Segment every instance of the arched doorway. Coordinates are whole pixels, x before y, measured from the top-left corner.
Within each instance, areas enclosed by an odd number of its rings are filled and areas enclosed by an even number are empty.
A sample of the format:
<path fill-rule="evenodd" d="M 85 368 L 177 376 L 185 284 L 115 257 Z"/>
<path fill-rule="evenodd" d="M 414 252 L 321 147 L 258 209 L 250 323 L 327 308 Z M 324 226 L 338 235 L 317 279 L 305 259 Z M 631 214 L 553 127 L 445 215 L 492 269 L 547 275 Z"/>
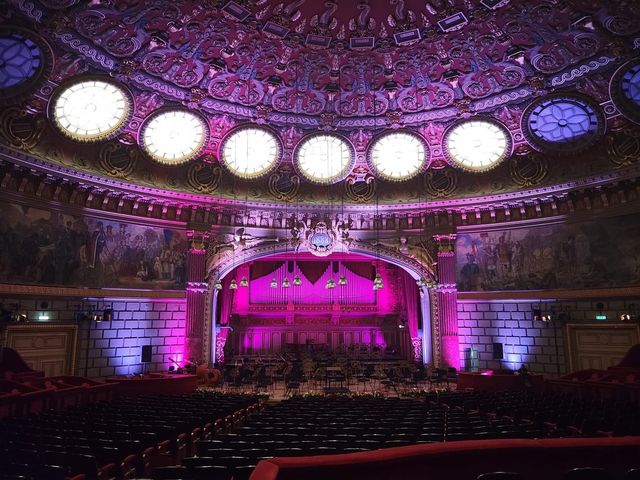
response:
<path fill-rule="evenodd" d="M 398 349 L 406 357 L 426 364 L 435 362 L 434 340 L 437 341 L 438 331 L 432 320 L 433 292 L 425 288 L 422 296 L 416 282 L 423 277 L 433 278 L 433 272 L 410 257 L 389 249 L 371 249 L 366 246 L 351 248 L 349 254 L 339 253 L 319 259 L 305 252 L 293 254 L 283 246 L 274 244 L 247 249 L 239 257 L 230 255 L 209 261 L 209 284 L 205 332 L 209 357 L 212 362 L 224 356 L 225 348 L 235 354 L 262 352 L 267 353 L 287 344 L 325 343 L 331 347 L 352 344 L 369 344 L 371 348 L 393 342 L 388 327 L 403 330 L 409 344 Z M 355 273 L 351 270 L 359 263 L 375 264 L 382 271 L 394 271 L 400 273 L 387 280 L 386 292 L 396 291 L 406 299 L 407 290 L 416 293 L 415 305 L 380 306 L 379 298 L 389 303 L 391 294 L 366 295 L 358 294 L 359 300 L 353 300 L 354 291 L 373 293 L 372 282 L 362 271 Z M 334 275 L 336 283 L 341 272 L 350 277 L 352 286 L 338 287 L 329 292 L 324 289 L 326 278 Z M 238 283 L 245 275 L 256 292 L 240 287 L 232 292 L 228 291 L 232 271 Z M 288 288 L 285 296 L 281 285 L 285 271 L 290 283 L 298 273 L 306 286 Z M 236 322 L 236 332 L 229 335 L 232 325 L 240 317 L 258 318 L 263 328 Z M 272 263 L 260 266 L 263 274 L 258 278 L 249 279 L 249 266 L 253 262 Z M 245 308 L 235 312 L 228 305 L 230 295 L 240 295 L 240 302 Z M 368 313 L 376 317 L 377 326 L 366 322 L 356 325 Z M 314 276 L 313 267 L 297 264 L 314 261 L 319 265 Z M 303 326 L 305 322 L 325 324 L 321 327 L 307 328 Z M 274 276 L 279 287 L 272 289 L 268 286 Z M 217 279 L 223 283 L 222 291 L 213 287 Z M 268 327 L 270 314 L 278 320 Z M 232 348 L 226 343 L 229 336 L 234 337 Z M 318 298 L 308 301 L 313 291 Z M 307 268 L 306 276 L 300 268 Z M 308 275 L 315 278 L 309 283 Z"/>

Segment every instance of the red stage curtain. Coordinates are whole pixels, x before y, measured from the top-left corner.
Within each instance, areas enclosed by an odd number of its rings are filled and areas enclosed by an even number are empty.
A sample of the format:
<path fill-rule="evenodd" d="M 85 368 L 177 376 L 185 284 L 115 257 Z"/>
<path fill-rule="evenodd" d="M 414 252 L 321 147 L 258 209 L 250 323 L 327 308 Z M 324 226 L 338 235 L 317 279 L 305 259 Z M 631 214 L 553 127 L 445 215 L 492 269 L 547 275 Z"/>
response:
<path fill-rule="evenodd" d="M 328 268 L 330 262 L 326 261 L 312 261 L 308 262 L 297 262 L 298 267 L 301 272 L 306 278 L 310 283 L 315 284 Z"/>
<path fill-rule="evenodd" d="M 260 261 L 252 264 L 250 268 L 250 279 L 254 280 L 271 274 L 281 267 L 284 263 L 284 261 Z"/>
<path fill-rule="evenodd" d="M 343 264 L 348 270 L 357 275 L 370 280 L 373 280 L 375 276 L 375 270 L 373 265 L 369 262 L 343 262 Z"/>

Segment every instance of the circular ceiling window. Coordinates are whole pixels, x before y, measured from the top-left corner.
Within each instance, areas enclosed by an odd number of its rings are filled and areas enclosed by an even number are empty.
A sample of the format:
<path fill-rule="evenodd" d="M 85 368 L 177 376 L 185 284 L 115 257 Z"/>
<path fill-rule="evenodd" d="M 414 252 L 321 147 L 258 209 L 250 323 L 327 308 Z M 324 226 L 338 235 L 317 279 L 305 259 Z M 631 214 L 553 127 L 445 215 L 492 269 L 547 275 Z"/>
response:
<path fill-rule="evenodd" d="M 483 172 L 495 167 L 511 153 L 512 141 L 508 130 L 501 124 L 495 121 L 487 119 L 473 119 L 464 121 L 455 124 L 446 131 L 443 142 L 448 159 L 461 168 L 476 172 Z"/>
<path fill-rule="evenodd" d="M 541 99 L 530 105 L 523 115 L 523 130 L 531 144 L 539 149 L 544 150 L 570 152 L 584 149 L 593 143 L 598 137 L 603 127 L 603 121 L 598 113 L 597 107 L 585 98 L 570 96 L 557 96 Z"/>
<path fill-rule="evenodd" d="M 63 86 L 56 93 L 53 98 L 51 114 L 55 124 L 63 134 L 77 141 L 98 141 L 114 136 L 124 127 L 130 116 L 132 103 L 128 94 L 123 88 L 109 81 L 101 79 L 82 79 Z"/>
<path fill-rule="evenodd" d="M 39 46 L 31 39 L 23 35 L 18 31 L 2 31 L 0 34 L 0 89 L 6 91 L 18 88 L 38 76 L 42 70 L 43 64 L 43 53 Z"/>
<path fill-rule="evenodd" d="M 143 126 L 141 134 L 141 142 L 144 149 L 154 160 L 167 165 L 177 165 L 185 163 L 194 158 L 201 152 L 207 142 L 208 130 L 205 120 L 199 115 L 184 109 L 170 109 L 160 111 L 153 115 Z"/>
<path fill-rule="evenodd" d="M 348 175 L 354 165 L 354 152 L 348 141 L 338 135 L 328 134 L 314 134 L 303 139 L 298 145 L 295 152 L 295 163 L 300 174 L 310 181 L 322 184 L 330 184 L 338 182 Z"/>
<path fill-rule="evenodd" d="M 221 149 L 221 157 L 226 167 L 234 174 L 242 178 L 251 179 L 264 175 L 276 166 L 281 156 L 281 145 L 276 135 L 269 130 L 258 127 L 250 126 L 238 128 L 224 139 Z"/>
<path fill-rule="evenodd" d="M 619 110 L 628 118 L 636 123 L 640 123 L 640 61 L 636 60 L 623 65 L 614 75 L 611 82 L 611 96 Z"/>
<path fill-rule="evenodd" d="M 423 140 L 415 134 L 407 132 L 393 132 L 378 137 L 372 144 L 369 150 L 369 162 L 374 171 L 381 177 L 393 181 L 401 181 L 410 179 L 419 173 L 425 164 L 427 156 L 426 151 L 426 146 Z"/>

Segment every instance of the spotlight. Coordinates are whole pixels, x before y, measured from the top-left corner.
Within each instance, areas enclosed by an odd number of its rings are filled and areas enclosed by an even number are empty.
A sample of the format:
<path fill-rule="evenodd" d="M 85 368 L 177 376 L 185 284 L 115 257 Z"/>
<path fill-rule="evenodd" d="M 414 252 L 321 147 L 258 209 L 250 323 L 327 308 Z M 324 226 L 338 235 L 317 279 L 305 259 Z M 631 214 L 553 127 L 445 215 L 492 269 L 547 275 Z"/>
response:
<path fill-rule="evenodd" d="M 533 312 L 533 320 L 536 321 L 542 321 L 542 313 L 540 309 L 534 309 Z"/>
<path fill-rule="evenodd" d="M 248 287 L 249 284 L 247 279 L 244 275 L 241 279 L 240 283 L 240 287 Z"/>
<path fill-rule="evenodd" d="M 103 321 L 103 319 L 101 315 L 97 313 L 93 313 L 92 316 L 92 320 L 97 323 L 99 323 Z"/>
<path fill-rule="evenodd" d="M 290 283 L 288 279 L 289 278 L 285 278 L 282 283 L 282 287 L 284 288 L 288 288 L 290 287 Z"/>
<path fill-rule="evenodd" d="M 234 290 L 238 288 L 238 287 L 237 283 L 235 279 L 232 279 L 229 285 L 229 288 L 232 290 Z"/>
<path fill-rule="evenodd" d="M 302 282 L 298 274 L 294 277 L 293 284 L 295 286 L 301 286 L 302 284 Z"/>
<path fill-rule="evenodd" d="M 113 313 L 114 313 L 112 308 L 107 308 L 105 309 L 104 309 L 102 317 L 104 321 L 111 321 L 113 317 Z"/>

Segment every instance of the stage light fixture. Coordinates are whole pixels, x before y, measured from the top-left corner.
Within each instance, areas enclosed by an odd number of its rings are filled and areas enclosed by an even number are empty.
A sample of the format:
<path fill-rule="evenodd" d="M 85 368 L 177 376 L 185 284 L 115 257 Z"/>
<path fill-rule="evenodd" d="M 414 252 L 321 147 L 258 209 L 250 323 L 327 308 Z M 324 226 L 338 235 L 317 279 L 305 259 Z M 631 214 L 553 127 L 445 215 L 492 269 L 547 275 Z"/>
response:
<path fill-rule="evenodd" d="M 245 275 L 241 279 L 240 283 L 240 287 L 248 287 L 249 283 Z"/>
<path fill-rule="evenodd" d="M 508 130 L 496 121 L 485 119 L 474 119 L 463 121 L 453 125 L 445 134 L 443 143 L 446 147 L 446 153 L 448 158 L 461 168 L 476 172 L 486 171 L 496 166 L 511 153 L 512 142 Z"/>
<path fill-rule="evenodd" d="M 141 137 L 143 148 L 152 159 L 167 165 L 177 165 L 185 163 L 194 158 L 201 152 L 207 142 L 208 132 L 205 120 L 200 116 L 185 109 L 173 109 L 160 111 L 152 116 L 143 126 Z"/>
<path fill-rule="evenodd" d="M 345 276 L 340 276 L 338 282 L 339 285 L 342 286 L 346 286 L 347 284 L 347 280 Z"/>
<path fill-rule="evenodd" d="M 222 290 L 223 288 L 222 282 L 219 278 L 214 284 L 214 288 L 217 290 Z"/>
<path fill-rule="evenodd" d="M 326 282 L 325 287 L 327 289 L 332 289 L 336 287 L 336 285 L 335 281 L 331 278 Z"/>
<path fill-rule="evenodd" d="M 301 279 L 299 275 L 295 275 L 293 282 L 293 285 L 296 286 L 301 286 L 302 284 L 302 283 Z"/>
<path fill-rule="evenodd" d="M 112 308 L 106 308 L 103 310 L 103 314 L 102 316 L 104 321 L 111 321 L 113 318 L 113 314 L 114 312 Z"/>
<path fill-rule="evenodd" d="M 224 139 L 221 149 L 221 156 L 225 166 L 234 174 L 245 179 L 252 179 L 257 178 L 267 173 L 274 168 L 280 159 L 282 150 L 277 136 L 268 129 L 250 126 L 241 128 L 234 131 Z"/>
<path fill-rule="evenodd" d="M 278 287 L 278 283 L 276 278 L 275 277 L 271 279 L 270 286 L 272 288 L 276 288 Z"/>
<path fill-rule="evenodd" d="M 285 278 L 282 283 L 282 288 L 288 288 L 290 287 L 290 283 L 288 279 L 289 278 Z"/>
<path fill-rule="evenodd" d="M 123 89 L 110 81 L 101 79 L 84 79 L 69 84 L 54 94 L 51 111 L 51 115 L 56 126 L 64 135 L 78 141 L 88 142 L 104 140 L 115 135 L 124 127 L 130 116 L 132 103 L 129 94 Z"/>
<path fill-rule="evenodd" d="M 229 288 L 232 290 L 236 290 L 238 287 L 238 285 L 235 279 L 233 279 L 230 281 Z"/>

